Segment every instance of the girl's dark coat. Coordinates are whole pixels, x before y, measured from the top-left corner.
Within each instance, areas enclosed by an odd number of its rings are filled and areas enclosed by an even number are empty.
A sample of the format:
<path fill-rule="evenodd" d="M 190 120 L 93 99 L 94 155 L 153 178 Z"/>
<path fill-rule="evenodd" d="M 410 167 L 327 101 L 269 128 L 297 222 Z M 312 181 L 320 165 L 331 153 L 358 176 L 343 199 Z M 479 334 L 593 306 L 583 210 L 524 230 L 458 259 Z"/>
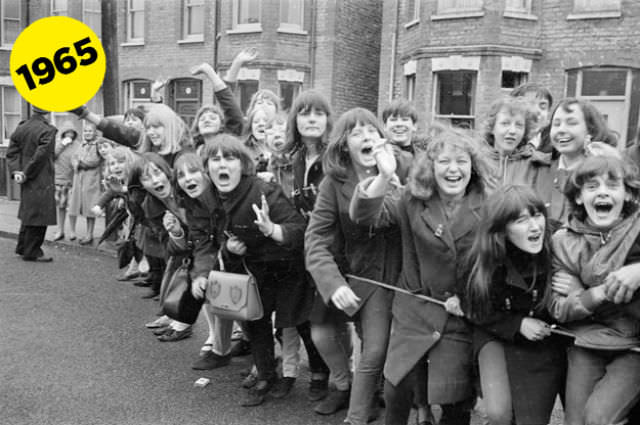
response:
<path fill-rule="evenodd" d="M 549 270 L 540 270 L 534 281 L 532 271 L 525 277 L 518 270 L 526 268 L 525 260 L 516 262 L 516 267 L 510 262 L 497 269 L 493 277 L 490 293 L 491 311 L 487 317 L 474 320 L 474 350 L 476 354 L 489 341 L 499 341 L 504 349 L 511 390 L 512 401 L 517 423 L 548 423 L 557 395 L 563 392 L 566 370 L 566 341 L 562 337 L 552 336 L 541 341 L 533 342 L 526 339 L 519 332 L 522 320 L 527 317 L 534 317 L 549 323 L 553 321 L 541 302 L 550 276 Z"/>
<path fill-rule="evenodd" d="M 322 162 L 322 155 L 321 153 L 311 166 L 308 173 L 307 186 L 304 185 L 306 148 L 298 149 L 292 156 L 293 178 L 293 190 L 292 197 L 297 210 L 300 211 L 307 216 L 313 209 L 320 184 L 324 177 Z"/>
<path fill-rule="evenodd" d="M 304 265 L 302 257 L 302 246 L 306 221 L 297 211 L 278 185 L 265 182 L 254 176 L 243 176 L 237 188 L 228 194 L 219 194 L 225 214 L 224 229 L 240 238 L 246 245 L 247 251 L 244 257 L 248 269 L 255 275 L 264 305 L 276 306 L 276 327 L 293 327 L 308 320 L 312 302 L 312 293 L 304 276 Z M 266 197 L 272 222 L 282 227 L 284 241 L 280 244 L 262 234 L 255 222 L 256 218 L 252 205 L 260 207 L 262 193 Z M 240 273 L 244 271 L 239 257 L 225 250 L 226 270 Z M 267 280 L 266 276 L 279 276 L 278 280 Z"/>

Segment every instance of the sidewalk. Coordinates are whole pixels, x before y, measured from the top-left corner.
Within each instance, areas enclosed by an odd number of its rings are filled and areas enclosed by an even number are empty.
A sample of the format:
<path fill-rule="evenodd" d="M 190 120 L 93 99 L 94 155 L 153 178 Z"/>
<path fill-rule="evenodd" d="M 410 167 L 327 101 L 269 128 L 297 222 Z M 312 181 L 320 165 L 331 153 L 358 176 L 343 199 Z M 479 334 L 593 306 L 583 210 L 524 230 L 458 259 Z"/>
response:
<path fill-rule="evenodd" d="M 57 231 L 57 226 L 48 226 L 45 238 L 45 244 L 49 244 L 54 243 L 63 246 L 69 246 L 86 249 L 97 249 L 102 252 L 115 253 L 115 249 L 110 242 L 106 242 L 97 247 L 97 242 L 105 229 L 105 221 L 104 217 L 98 217 L 96 220 L 93 246 L 83 246 L 78 243 L 78 239 L 81 239 L 86 233 L 86 220 L 82 217 L 78 217 L 76 229 L 78 238 L 74 241 L 69 241 L 68 236 L 63 240 L 53 242 L 54 235 Z M 20 221 L 17 216 L 19 205 L 19 201 L 11 201 L 4 197 L 0 197 L 0 237 L 17 238 L 20 226 Z M 68 220 L 67 218 L 66 231 L 68 234 Z"/>

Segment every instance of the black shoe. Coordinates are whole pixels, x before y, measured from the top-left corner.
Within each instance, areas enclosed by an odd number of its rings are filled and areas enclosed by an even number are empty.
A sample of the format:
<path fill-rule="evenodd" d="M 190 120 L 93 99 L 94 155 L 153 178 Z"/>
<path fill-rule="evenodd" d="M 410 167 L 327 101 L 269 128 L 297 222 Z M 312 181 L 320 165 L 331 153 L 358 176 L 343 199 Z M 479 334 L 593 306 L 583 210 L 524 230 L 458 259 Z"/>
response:
<path fill-rule="evenodd" d="M 270 393 L 273 397 L 278 399 L 283 398 L 289 394 L 295 384 L 296 378 L 292 377 L 283 377 L 282 379 L 278 380 L 271 390 Z"/>
<path fill-rule="evenodd" d="M 24 256 L 22 257 L 23 261 L 32 262 L 37 262 L 48 263 L 53 261 L 53 258 L 51 257 L 42 256 L 38 257 L 28 257 Z"/>
<path fill-rule="evenodd" d="M 141 296 L 142 299 L 150 299 L 155 297 L 159 295 L 159 291 L 153 290 L 155 289 L 150 289 L 147 293 Z"/>
<path fill-rule="evenodd" d="M 235 344 L 232 348 L 230 352 L 231 357 L 238 357 L 247 356 L 251 354 L 251 349 L 250 342 L 245 340 L 241 340 Z"/>
<path fill-rule="evenodd" d="M 314 410 L 317 414 L 324 415 L 330 415 L 349 407 L 350 390 L 343 391 L 337 390 L 336 391 L 330 392 L 326 398 L 315 406 Z"/>
<path fill-rule="evenodd" d="M 208 351 L 203 355 L 192 365 L 192 369 L 197 370 L 211 370 L 222 367 L 226 366 L 230 363 L 231 357 L 229 354 L 222 356 L 217 354 L 212 351 Z"/>
<path fill-rule="evenodd" d="M 152 282 L 147 280 L 140 280 L 134 282 L 133 285 L 139 287 L 150 287 L 152 284 Z"/>
<path fill-rule="evenodd" d="M 327 397 L 328 393 L 328 386 L 329 382 L 327 377 L 324 379 L 311 379 L 309 386 L 308 393 L 308 399 L 311 401 L 319 401 Z"/>
<path fill-rule="evenodd" d="M 169 325 L 165 325 L 167 326 L 163 326 L 153 329 L 152 331 L 154 335 L 159 336 L 164 334 L 168 332 L 168 331 L 173 328 L 170 328 Z"/>
<path fill-rule="evenodd" d="M 176 330 L 171 328 L 166 332 L 161 335 L 159 335 L 157 339 L 162 342 L 173 342 L 188 338 L 192 335 L 192 331 L 191 326 L 181 331 Z"/>
<path fill-rule="evenodd" d="M 271 389 L 275 384 L 275 379 L 271 380 L 259 380 L 255 386 L 249 390 L 246 398 L 241 402 L 241 406 L 247 407 L 251 407 L 260 405 L 264 402 L 266 395 Z"/>

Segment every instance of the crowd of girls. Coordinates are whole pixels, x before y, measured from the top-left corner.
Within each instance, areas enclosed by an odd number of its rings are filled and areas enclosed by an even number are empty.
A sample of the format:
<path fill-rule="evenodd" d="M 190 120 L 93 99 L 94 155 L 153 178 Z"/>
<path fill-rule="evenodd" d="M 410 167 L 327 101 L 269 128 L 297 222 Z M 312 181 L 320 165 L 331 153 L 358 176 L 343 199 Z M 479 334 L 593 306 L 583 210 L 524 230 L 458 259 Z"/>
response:
<path fill-rule="evenodd" d="M 249 388 L 240 404 L 251 407 L 289 394 L 299 374 L 299 350 L 302 341 L 309 359 L 308 397 L 316 413 L 327 415 L 347 408 L 345 423 L 363 425 L 380 416 L 379 406 L 385 405 L 384 423 L 405 425 L 413 408 L 419 424 L 468 424 L 475 405 L 491 424 L 546 425 L 557 402 L 562 403 L 566 424 L 622 424 L 631 420 L 640 397 L 640 310 L 635 292 L 640 285 L 640 181 L 636 165 L 625 159 L 602 115 L 587 100 L 563 99 L 551 110 L 552 96 L 542 87 L 528 84 L 493 104 L 479 133 L 433 123 L 425 135 L 416 135 L 418 114 L 409 102 L 397 99 L 384 109 L 381 120 L 365 108 L 352 108 L 336 118 L 324 94 L 310 89 L 299 94 L 288 111 L 282 111 L 279 97 L 269 90 L 259 90 L 243 115 L 225 81 L 206 63 L 192 68 L 192 73 L 212 80 L 217 102 L 200 108 L 190 129 L 167 105 L 155 104 L 129 126 L 106 120 L 82 108 L 74 111 L 120 145 L 107 153 L 107 194 L 96 204 L 98 213 L 110 197 L 121 197 L 133 219 L 137 246 L 149 263 L 150 296 L 157 296 L 178 265 L 189 264 L 192 300 L 188 309 L 174 317 L 162 316 L 147 324 L 162 342 L 188 338 L 201 310 L 210 331 L 192 368 L 211 369 L 227 366 L 240 343 L 250 347 L 254 368 L 241 384 Z M 250 272 L 256 279 L 265 313 L 261 319 L 239 324 L 213 314 L 207 302 L 208 272 L 220 268 L 233 272 Z M 278 372 L 274 340 L 281 345 L 282 370 Z M 357 335 L 357 363 L 353 365 L 352 327 Z M 232 333 L 241 329 L 243 341 L 232 344 Z M 244 51 L 238 60 L 251 60 L 256 52 Z"/>

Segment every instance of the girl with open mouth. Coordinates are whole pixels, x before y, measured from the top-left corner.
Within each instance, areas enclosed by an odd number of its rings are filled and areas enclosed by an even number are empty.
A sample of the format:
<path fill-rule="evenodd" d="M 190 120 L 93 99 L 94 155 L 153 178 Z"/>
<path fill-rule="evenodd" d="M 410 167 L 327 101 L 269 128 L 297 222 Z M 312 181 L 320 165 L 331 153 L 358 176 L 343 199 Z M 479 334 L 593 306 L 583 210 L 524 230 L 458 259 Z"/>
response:
<path fill-rule="evenodd" d="M 543 201 L 527 186 L 508 186 L 487 198 L 476 236 L 469 255 L 470 263 L 467 269 L 471 271 L 467 284 L 465 314 L 474 323 L 473 334 L 474 353 L 477 358 L 484 405 L 491 424 L 549 424 L 556 397 L 563 392 L 565 381 L 565 353 L 567 341 L 551 334 L 551 317 L 546 309 L 544 296 L 551 281 L 550 230 L 546 224 L 546 210 Z"/>
<path fill-rule="evenodd" d="M 443 408 L 441 423 L 465 425 L 469 423 L 473 397 L 471 331 L 469 324 L 463 319 L 460 305 L 463 289 L 463 260 L 470 247 L 479 224 L 480 212 L 484 199 L 484 181 L 490 170 L 478 149 L 479 141 L 463 130 L 437 127 L 425 152 L 418 153 L 414 159 L 408 184 L 398 196 L 392 192 L 394 164 L 383 150 L 375 155 L 379 173 L 374 178 L 362 181 L 353 193 L 348 215 L 357 223 L 372 225 L 376 234 L 389 226 L 400 229 L 402 266 L 399 279 L 391 281 L 403 289 L 435 298 L 443 303 L 445 307 L 402 293 L 395 293 L 391 308 L 391 332 L 384 371 L 386 411 L 385 424 L 407 424 L 418 381 L 424 387 L 420 393 L 428 395 L 428 405 L 438 404 Z M 388 260 L 383 262 L 372 253 L 368 253 L 374 264 L 391 264 Z M 382 242 L 377 242 L 376 252 L 381 251 Z M 311 247 L 307 247 L 308 257 L 312 254 Z M 353 273 L 367 273 L 356 268 Z M 326 279 L 337 279 L 329 274 Z"/>
<path fill-rule="evenodd" d="M 627 415 L 640 398 L 640 355 L 627 349 L 640 345 L 640 310 L 634 301 L 636 290 L 640 285 L 640 212 L 637 204 L 640 185 L 636 169 L 619 158 L 602 155 L 587 158 L 574 169 L 565 190 L 571 209 L 571 217 L 567 226 L 554 234 L 552 241 L 554 260 L 554 272 L 563 272 L 575 277 L 573 285 L 554 285 L 549 302 L 549 310 L 555 319 L 577 335 L 576 344 L 568 350 L 568 370 L 566 387 L 565 422 L 570 425 L 588 423 L 622 424 L 627 422 Z"/>
<path fill-rule="evenodd" d="M 258 374 L 258 381 L 242 402 L 242 406 L 255 406 L 263 403 L 267 395 L 278 381 L 274 351 L 272 313 L 276 313 L 275 326 L 283 328 L 293 327 L 307 320 L 309 311 L 300 308 L 307 292 L 299 290 L 306 286 L 302 250 L 305 222 L 278 185 L 263 181 L 255 175 L 255 165 L 251 154 L 239 139 L 227 134 L 220 134 L 211 142 L 205 144 L 203 155 L 206 160 L 208 173 L 220 202 L 224 220 L 218 228 L 217 240 L 224 241 L 221 248 L 227 272 L 246 273 L 243 262 L 256 279 L 264 309 L 264 316 L 258 320 L 246 322 L 245 330 L 249 334 L 251 349 Z"/>
<path fill-rule="evenodd" d="M 332 305 L 350 316 L 362 341 L 361 359 L 354 374 L 351 392 L 338 386 L 338 391 L 327 398 L 335 403 L 349 406 L 345 422 L 354 425 L 363 425 L 377 416 L 374 400 L 386 355 L 391 319 L 391 292 L 356 280 L 346 280 L 342 272 L 352 273 L 361 277 L 394 284 L 400 271 L 399 232 L 395 226 L 380 226 L 379 228 L 350 219 L 349 210 L 351 199 L 358 184 L 377 175 L 389 175 L 394 182 L 391 190 L 397 194 L 400 185 L 406 176 L 396 177 L 396 159 L 391 145 L 384 140 L 384 129 L 372 112 L 362 108 L 354 108 L 340 115 L 325 152 L 324 169 L 327 175 L 320 185 L 315 206 L 311 214 L 305 240 L 307 269 L 315 281 L 318 291 L 326 305 Z M 333 373 L 349 375 L 349 360 L 344 356 L 324 357 Z M 411 154 L 401 151 L 397 160 L 408 164 L 411 160 Z M 339 257 L 347 261 L 344 269 L 338 267 Z"/>

